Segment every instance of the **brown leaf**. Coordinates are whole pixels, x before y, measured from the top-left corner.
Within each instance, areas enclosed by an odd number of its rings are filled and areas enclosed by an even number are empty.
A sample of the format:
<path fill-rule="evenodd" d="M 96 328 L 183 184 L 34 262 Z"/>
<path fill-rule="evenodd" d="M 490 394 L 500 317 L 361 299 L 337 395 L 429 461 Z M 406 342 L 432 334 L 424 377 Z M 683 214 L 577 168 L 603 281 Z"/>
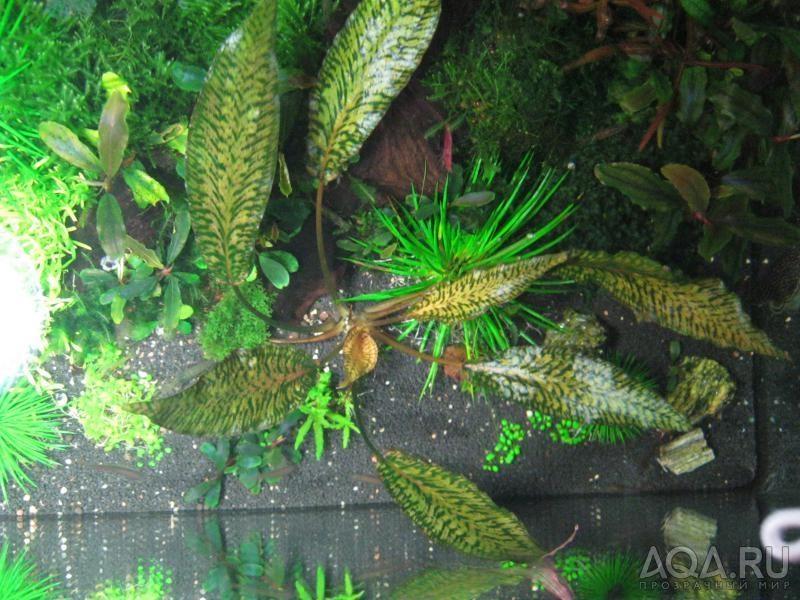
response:
<path fill-rule="evenodd" d="M 339 389 L 347 388 L 354 382 L 374 369 L 378 359 L 378 345 L 365 327 L 354 327 L 348 332 L 343 346 L 345 378 L 339 385 Z"/>

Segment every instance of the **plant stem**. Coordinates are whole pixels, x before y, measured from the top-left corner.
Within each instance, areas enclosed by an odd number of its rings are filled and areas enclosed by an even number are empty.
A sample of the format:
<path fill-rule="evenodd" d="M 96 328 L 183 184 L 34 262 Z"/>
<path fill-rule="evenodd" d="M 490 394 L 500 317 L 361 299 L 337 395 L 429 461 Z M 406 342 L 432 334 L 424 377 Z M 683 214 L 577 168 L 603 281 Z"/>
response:
<path fill-rule="evenodd" d="M 232 287 L 237 297 L 245 308 L 268 325 L 272 327 L 300 333 L 308 333 L 316 331 L 320 331 L 320 329 L 298 326 L 275 320 L 263 313 L 249 302 L 239 287 L 234 285 Z M 322 329 L 323 333 L 328 332 L 328 327 Z"/>
<path fill-rule="evenodd" d="M 384 457 L 378 448 L 373 443 L 369 437 L 365 426 L 363 422 L 360 410 L 359 402 L 356 397 L 356 393 L 353 393 L 353 405 L 355 421 L 361 436 L 367 446 L 373 454 L 380 462 L 384 462 Z"/>
<path fill-rule="evenodd" d="M 463 362 L 449 360 L 437 357 L 424 353 L 418 351 L 400 342 L 378 329 L 371 329 L 370 333 L 375 337 L 399 351 L 413 357 L 427 362 L 431 362 L 446 366 L 451 366 L 459 368 L 463 366 Z"/>
<path fill-rule="evenodd" d="M 325 167 L 323 162 L 317 188 L 315 206 L 315 228 L 318 257 L 325 285 L 329 295 L 335 304 L 339 304 L 340 301 L 333 276 L 328 261 L 324 245 L 323 230 L 323 195 L 325 183 L 324 179 Z"/>

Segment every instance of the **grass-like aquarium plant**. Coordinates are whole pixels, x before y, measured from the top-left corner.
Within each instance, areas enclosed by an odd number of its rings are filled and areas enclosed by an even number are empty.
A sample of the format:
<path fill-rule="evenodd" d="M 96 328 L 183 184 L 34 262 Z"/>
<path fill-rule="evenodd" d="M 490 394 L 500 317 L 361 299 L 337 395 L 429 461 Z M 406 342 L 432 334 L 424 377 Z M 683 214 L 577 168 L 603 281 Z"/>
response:
<path fill-rule="evenodd" d="M 38 391 L 28 383 L 23 381 L 0 392 L 0 490 L 3 502 L 8 502 L 8 486 L 11 481 L 24 490 L 28 485 L 33 485 L 33 481 L 26 470 L 34 465 L 52 466 L 56 462 L 48 456 L 48 452 L 61 447 L 60 412 L 54 405 L 51 399 Z"/>
<path fill-rule="evenodd" d="M 11 546 L 5 542 L 0 549 L 0 597 L 18 600 L 45 600 L 56 597 L 57 585 L 49 576 L 42 577 L 36 572 L 36 567 L 24 551 L 18 554 L 14 559 L 9 552 Z"/>

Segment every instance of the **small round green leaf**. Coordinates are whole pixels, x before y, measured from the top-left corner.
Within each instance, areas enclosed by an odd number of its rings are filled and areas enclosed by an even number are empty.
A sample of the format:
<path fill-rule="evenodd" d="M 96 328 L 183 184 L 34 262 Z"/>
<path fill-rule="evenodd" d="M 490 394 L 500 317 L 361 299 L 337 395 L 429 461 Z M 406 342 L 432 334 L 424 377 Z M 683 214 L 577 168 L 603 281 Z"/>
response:
<path fill-rule="evenodd" d="M 179 89 L 190 92 L 198 92 L 202 89 L 206 75 L 206 70 L 196 66 L 188 65 L 179 61 L 174 61 L 170 68 L 170 73 L 173 81 Z"/>
<path fill-rule="evenodd" d="M 281 289 L 285 288 L 289 284 L 290 278 L 288 270 L 279 262 L 263 253 L 259 255 L 259 263 L 264 274 L 267 278 L 276 288 Z"/>

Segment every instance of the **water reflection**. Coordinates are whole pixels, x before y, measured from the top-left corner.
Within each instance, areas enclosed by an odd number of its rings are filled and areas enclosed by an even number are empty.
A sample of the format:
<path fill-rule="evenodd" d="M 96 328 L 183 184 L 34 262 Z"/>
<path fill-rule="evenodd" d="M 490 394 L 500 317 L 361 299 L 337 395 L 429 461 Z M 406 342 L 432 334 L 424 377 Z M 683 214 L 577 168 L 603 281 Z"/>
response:
<path fill-rule="evenodd" d="M 556 549 L 576 523 L 581 527 L 574 542 L 553 556 L 549 564 L 533 566 L 503 565 L 469 559 L 431 542 L 415 530 L 398 508 L 386 507 L 271 513 L 194 513 L 0 520 L 0 535 L 15 556 L 24 549 L 40 577 L 51 576 L 59 585 L 59 598 L 109 597 L 198 599 L 227 598 L 317 598 L 318 588 L 326 598 L 396 598 L 401 599 L 547 598 L 547 587 L 561 595 L 552 578 L 555 574 L 579 598 L 800 598 L 800 578 L 794 566 L 782 574 L 777 562 L 770 573 L 762 559 L 760 577 L 750 568 L 740 578 L 740 547 L 758 547 L 759 506 L 751 495 L 728 495 L 583 498 L 538 501 L 512 507 L 541 546 Z M 692 557 L 717 569 L 698 577 L 691 573 Z M 651 573 L 644 579 L 639 579 L 644 567 Z"/>

